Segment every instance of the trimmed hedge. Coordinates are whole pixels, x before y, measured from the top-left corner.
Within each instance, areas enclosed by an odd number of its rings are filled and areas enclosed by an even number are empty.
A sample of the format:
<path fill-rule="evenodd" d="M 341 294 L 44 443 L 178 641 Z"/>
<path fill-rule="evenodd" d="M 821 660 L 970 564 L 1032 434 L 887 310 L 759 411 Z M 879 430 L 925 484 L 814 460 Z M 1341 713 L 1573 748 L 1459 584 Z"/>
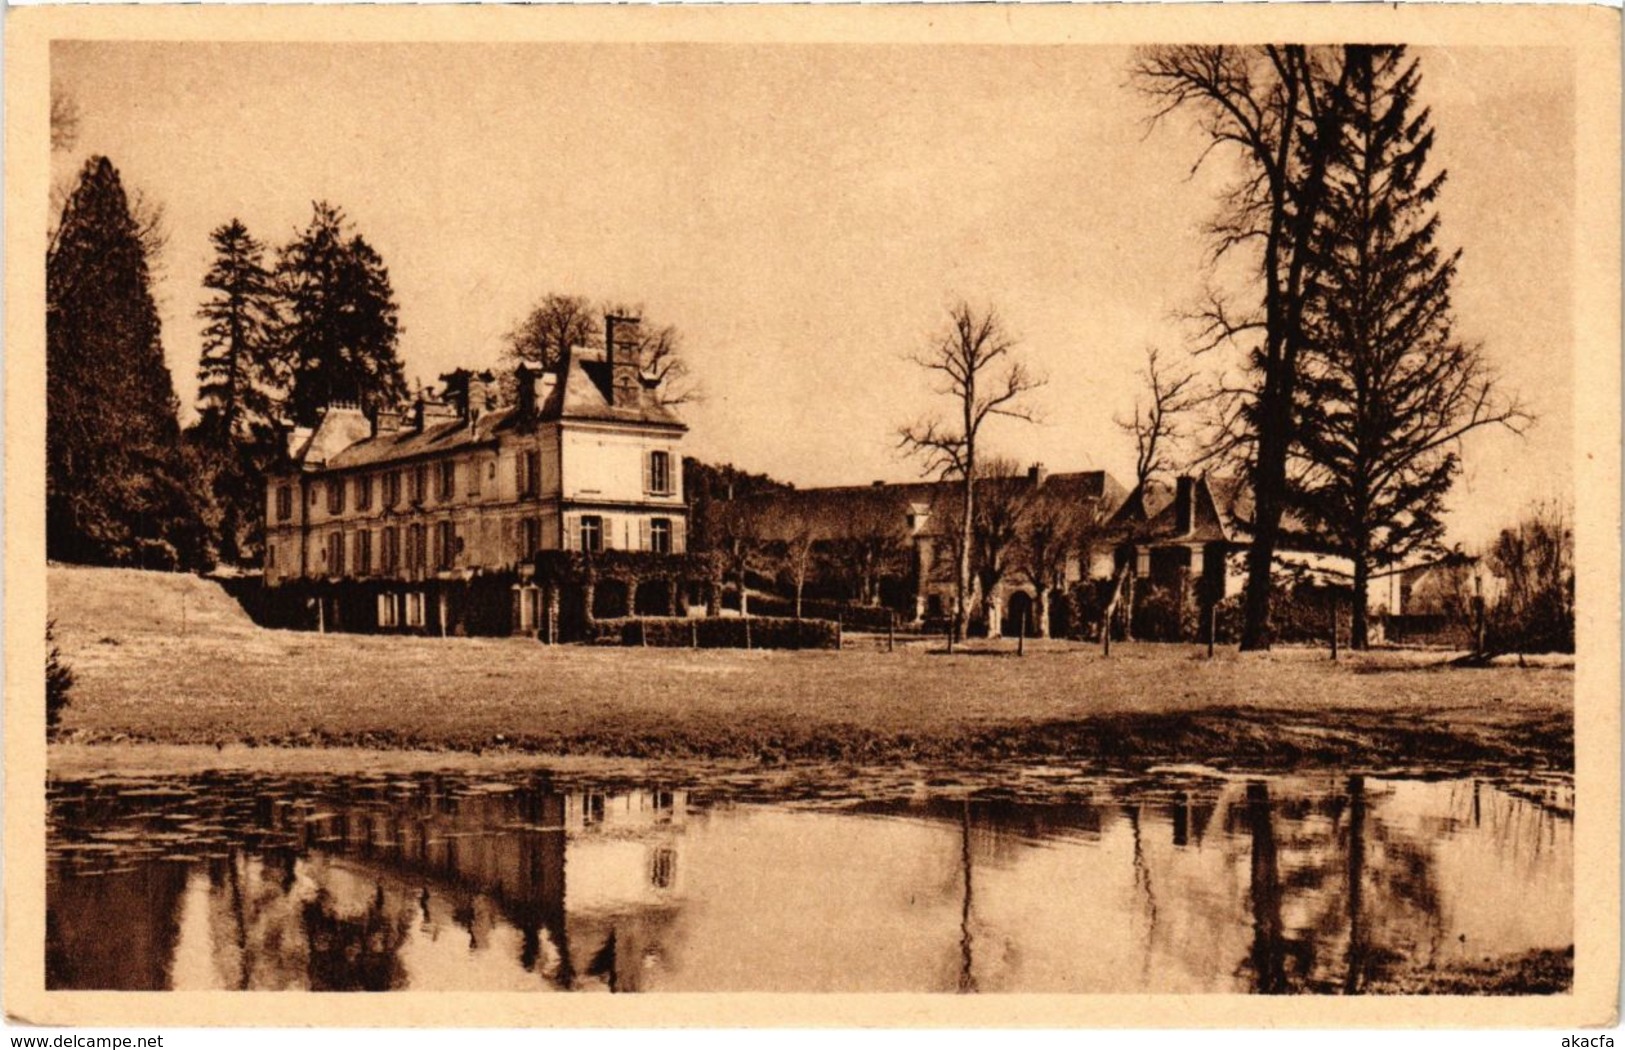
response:
<path fill-rule="evenodd" d="M 845 629 L 876 632 L 885 632 L 896 614 L 889 608 L 882 606 L 857 605 L 804 598 L 802 605 L 802 617 L 840 622 Z M 753 595 L 749 603 L 753 614 L 759 613 L 766 617 L 795 618 L 795 604 L 793 599 Z"/>
<path fill-rule="evenodd" d="M 628 646 L 779 649 L 837 649 L 841 641 L 837 623 L 823 620 L 749 616 L 693 618 L 679 617 L 640 617 L 596 621 L 594 640 L 602 644 L 619 644 Z"/>

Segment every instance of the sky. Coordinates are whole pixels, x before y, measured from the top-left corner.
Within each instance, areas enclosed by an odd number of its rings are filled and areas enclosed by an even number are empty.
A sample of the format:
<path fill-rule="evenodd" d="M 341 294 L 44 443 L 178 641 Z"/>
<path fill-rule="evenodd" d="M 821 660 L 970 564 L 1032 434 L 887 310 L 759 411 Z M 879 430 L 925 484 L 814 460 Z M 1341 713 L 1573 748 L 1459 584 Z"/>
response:
<path fill-rule="evenodd" d="M 1192 334 L 1181 318 L 1201 297 L 1207 246 L 1200 229 L 1234 170 L 1221 156 L 1191 172 L 1205 142 L 1183 116 L 1149 127 L 1150 106 L 1128 83 L 1129 49 L 1094 45 L 419 44 L 79 43 L 52 46 L 52 90 L 70 95 L 81 117 L 75 147 L 53 157 L 53 181 L 69 187 L 86 156 L 110 156 L 130 189 L 163 206 L 168 237 L 157 290 L 168 360 L 185 410 L 195 398 L 203 275 L 211 262 L 209 231 L 237 217 L 262 241 L 284 244 L 308 221 L 314 199 L 339 204 L 387 262 L 400 309 L 400 352 L 409 380 L 497 362 L 505 333 L 548 291 L 643 304 L 646 321 L 676 325 L 705 400 L 685 409 L 688 453 L 809 486 L 915 479 L 921 467 L 897 448 L 898 427 L 952 407 L 908 356 L 929 347 L 957 299 L 998 309 L 1029 367 L 1047 381 L 1030 399 L 1042 422 L 990 424 L 986 449 L 1054 472 L 1101 468 L 1132 482 L 1134 445 L 1112 422 L 1133 408 L 1148 346 L 1181 358 Z M 1450 173 L 1439 203 L 1445 242 L 1464 251 L 1453 294 L 1459 335 L 1481 343 L 1487 360 L 1537 419 L 1524 436 L 1480 431 L 1463 444 L 1464 471 L 1450 499 L 1450 539 L 1479 545 L 1533 500 L 1573 498 L 1574 56 L 1552 47 L 1417 50 L 1438 136 L 1434 161 Z"/>

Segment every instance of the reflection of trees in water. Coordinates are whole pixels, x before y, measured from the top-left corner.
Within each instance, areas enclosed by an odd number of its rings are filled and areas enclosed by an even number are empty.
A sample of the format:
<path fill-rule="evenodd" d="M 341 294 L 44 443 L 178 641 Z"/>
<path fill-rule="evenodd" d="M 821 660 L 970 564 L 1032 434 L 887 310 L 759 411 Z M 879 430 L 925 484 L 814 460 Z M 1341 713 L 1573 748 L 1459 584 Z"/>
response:
<path fill-rule="evenodd" d="M 179 933 L 180 909 L 189 869 L 180 862 L 143 863 L 132 870 L 97 874 L 75 874 L 63 869 L 47 884 L 45 988 L 49 989 L 163 990 L 170 987 L 172 962 Z"/>
<path fill-rule="evenodd" d="M 379 883 L 371 904 L 359 915 L 339 914 L 333 897 L 325 887 L 318 891 L 314 899 L 306 902 L 301 912 L 302 924 L 309 944 L 308 973 L 310 991 L 385 991 L 404 987 L 405 972 L 399 956 L 410 926 L 410 914 L 402 909 L 389 907 L 383 885 Z"/>
<path fill-rule="evenodd" d="M 1365 777 L 1349 777 L 1345 793 L 1331 793 L 1310 803 L 1300 799 L 1290 806 L 1273 801 L 1265 783 L 1249 783 L 1240 815 L 1250 839 L 1250 901 L 1254 941 L 1242 967 L 1259 993 L 1307 992 L 1356 994 L 1394 968 L 1435 950 L 1444 930 L 1436 857 L 1431 844 L 1419 842 L 1385 822 L 1371 819 Z M 1290 925 L 1284 915 L 1302 916 Z"/>

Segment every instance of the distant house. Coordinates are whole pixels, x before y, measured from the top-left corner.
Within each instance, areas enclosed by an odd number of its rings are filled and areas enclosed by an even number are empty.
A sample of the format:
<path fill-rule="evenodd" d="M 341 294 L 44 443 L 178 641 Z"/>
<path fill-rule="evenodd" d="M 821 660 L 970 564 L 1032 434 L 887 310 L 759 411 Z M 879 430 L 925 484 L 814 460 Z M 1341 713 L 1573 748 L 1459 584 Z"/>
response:
<path fill-rule="evenodd" d="M 962 488 L 958 481 L 928 481 L 788 490 L 761 494 L 736 502 L 732 510 L 746 512 L 756 536 L 764 543 L 783 547 L 809 535 L 825 551 L 871 543 L 871 555 L 887 549 L 894 554 L 886 586 L 849 586 L 846 597 L 858 600 L 887 600 L 906 623 L 939 620 L 953 615 L 957 588 L 957 555 L 962 508 Z M 1105 471 L 1049 474 L 1042 465 L 1034 465 L 1023 475 L 981 478 L 976 485 L 986 500 L 1002 499 L 1010 504 L 1039 494 L 1066 507 L 1081 521 L 1104 522 L 1123 499 L 1124 488 Z M 1039 621 L 1034 605 L 1040 589 L 1012 550 L 1011 564 L 998 585 L 995 602 L 1004 623 L 993 625 L 994 633 L 1026 616 L 1029 630 Z M 1089 541 L 1092 533 L 1068 555 L 1050 600 L 1059 605 L 1059 589 L 1077 583 L 1104 563 L 1109 569 L 1110 549 Z"/>
<path fill-rule="evenodd" d="M 1239 478 L 1220 476 L 1179 476 L 1171 490 L 1154 482 L 1129 494 L 1108 524 L 1116 544 L 1116 567 L 1125 567 L 1135 579 L 1167 587 L 1193 587 L 1193 597 L 1203 606 L 1240 593 L 1245 588 L 1245 555 L 1252 540 L 1253 500 L 1250 486 Z M 1290 513 L 1283 515 L 1282 538 L 1276 552 L 1276 570 L 1299 574 L 1323 583 L 1345 583 L 1353 578 L 1349 560 L 1314 550 L 1303 524 Z"/>
<path fill-rule="evenodd" d="M 682 490 L 680 445 L 687 428 L 656 396 L 655 381 L 643 375 L 630 321 L 608 318 L 605 348 L 573 347 L 553 370 L 519 369 L 517 404 L 496 407 L 494 376 L 461 372 L 448 376 L 443 396 L 420 395 L 406 410 L 365 413 L 356 405 L 332 404 L 315 427 L 291 432 L 285 462 L 267 478 L 264 580 L 276 606 L 313 608 L 318 624 L 345 629 L 494 634 L 537 630 L 548 607 L 534 565 L 539 552 L 624 550 L 676 556 L 686 550 L 687 511 Z"/>

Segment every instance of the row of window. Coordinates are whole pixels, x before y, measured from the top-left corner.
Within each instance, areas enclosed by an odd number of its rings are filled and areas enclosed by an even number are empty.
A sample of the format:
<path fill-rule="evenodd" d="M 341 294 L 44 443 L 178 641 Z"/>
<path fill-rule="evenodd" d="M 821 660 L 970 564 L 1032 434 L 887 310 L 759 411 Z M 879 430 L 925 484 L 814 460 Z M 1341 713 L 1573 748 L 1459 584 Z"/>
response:
<path fill-rule="evenodd" d="M 347 495 L 353 490 L 355 510 L 359 512 L 372 511 L 376 478 L 382 480 L 381 507 L 387 509 L 402 506 L 403 490 L 412 506 L 427 503 L 432 478 L 436 502 L 443 504 L 454 502 L 457 494 L 458 462 L 448 459 L 434 464 L 422 463 L 374 475 L 366 474 L 348 480 L 334 479 L 325 483 L 327 512 L 331 515 L 340 515 L 346 512 Z M 652 450 L 644 456 L 644 490 L 651 495 L 673 495 L 670 453 Z M 542 490 L 542 471 L 540 451 L 528 450 L 515 457 L 517 490 L 521 499 L 536 499 Z M 276 493 L 276 516 L 278 521 L 287 521 L 293 517 L 293 486 L 281 485 Z M 467 496 L 472 499 L 480 494 L 480 463 L 467 463 Z M 485 473 L 489 480 L 496 477 L 496 463 L 493 459 L 487 462 Z M 316 486 L 311 486 L 309 498 L 311 506 L 317 506 L 320 498 Z"/>
<path fill-rule="evenodd" d="M 432 567 L 437 570 L 452 569 L 465 546 L 452 521 L 442 521 L 430 526 L 423 523 L 346 532 L 336 529 L 328 533 L 323 551 L 325 575 L 354 575 L 391 574 L 401 569 L 424 571 Z M 605 550 L 606 524 L 602 515 L 581 515 L 569 538 L 568 548 L 589 552 Z M 675 532 L 672 518 L 655 518 L 640 522 L 640 549 L 663 554 L 673 553 Z M 524 518 L 519 523 L 519 561 L 533 557 L 542 547 L 541 521 L 536 518 Z M 269 565 L 275 568 L 275 545 L 268 547 Z"/>

